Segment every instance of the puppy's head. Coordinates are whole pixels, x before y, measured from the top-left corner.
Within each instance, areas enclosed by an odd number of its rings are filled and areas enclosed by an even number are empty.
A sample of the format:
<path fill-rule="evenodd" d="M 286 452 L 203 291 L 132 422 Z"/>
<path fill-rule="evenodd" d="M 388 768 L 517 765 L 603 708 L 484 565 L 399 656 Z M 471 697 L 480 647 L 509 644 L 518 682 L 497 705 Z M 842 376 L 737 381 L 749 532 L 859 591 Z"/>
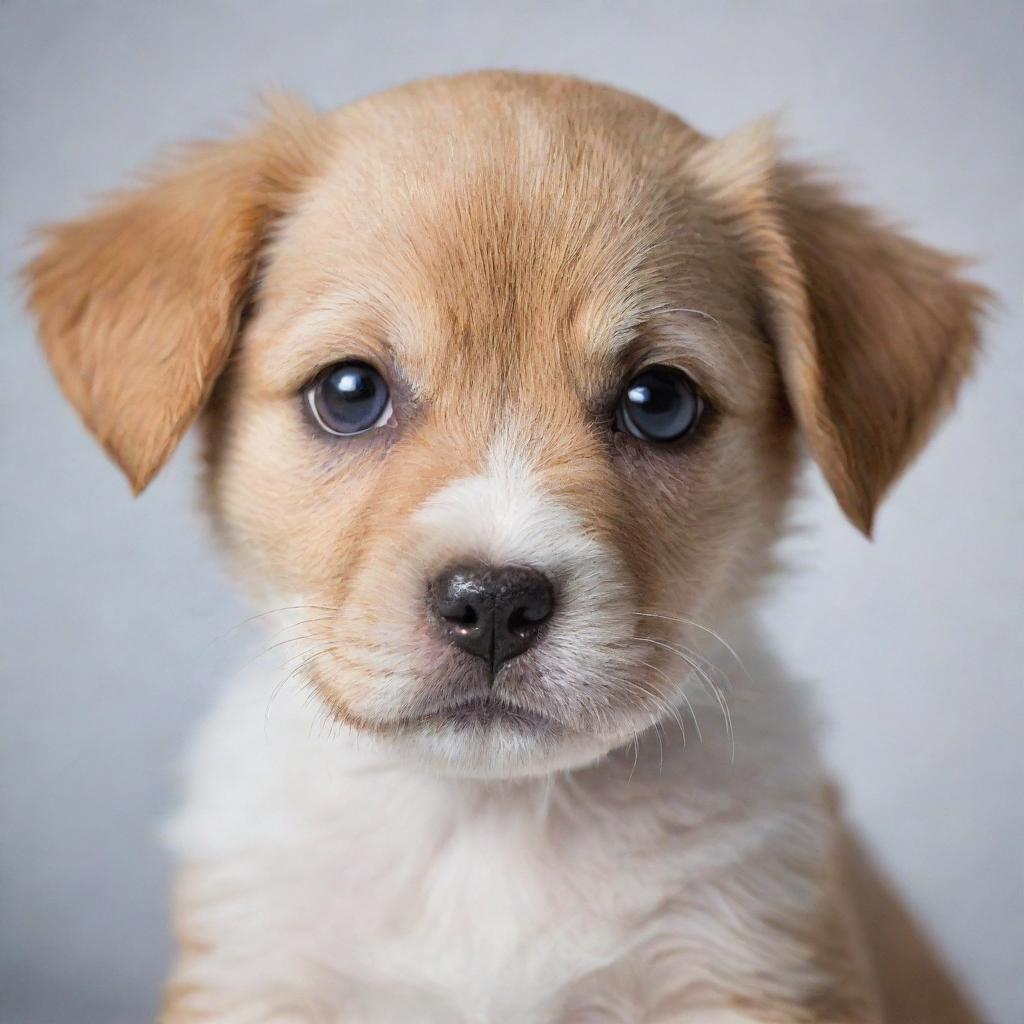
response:
<path fill-rule="evenodd" d="M 210 507 L 234 561 L 254 586 L 314 609 L 305 675 L 337 718 L 459 772 L 492 775 L 540 772 L 587 762 L 629 739 L 681 699 L 696 663 L 690 623 L 712 623 L 764 571 L 791 486 L 799 433 L 851 520 L 867 533 L 880 497 L 924 441 L 971 363 L 981 290 L 958 279 L 954 261 L 896 234 L 797 167 L 779 162 L 764 126 L 715 142 L 635 97 L 569 80 L 494 74 L 418 83 L 326 116 L 284 107 L 244 139 L 202 147 L 90 217 L 55 229 L 28 273 L 44 346 L 59 380 L 86 423 L 140 491 L 203 408 Z"/>

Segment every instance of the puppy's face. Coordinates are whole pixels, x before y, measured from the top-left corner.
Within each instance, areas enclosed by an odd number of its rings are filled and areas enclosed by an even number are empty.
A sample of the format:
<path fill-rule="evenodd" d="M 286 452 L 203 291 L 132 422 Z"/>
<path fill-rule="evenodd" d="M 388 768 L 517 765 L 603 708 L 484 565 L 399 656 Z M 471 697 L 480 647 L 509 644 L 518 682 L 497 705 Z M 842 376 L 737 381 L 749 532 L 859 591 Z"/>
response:
<path fill-rule="evenodd" d="M 789 432 L 769 346 L 758 328 L 756 298 L 742 260 L 708 210 L 680 178 L 647 173 L 622 139 L 575 140 L 569 128 L 513 113 L 486 121 L 443 106 L 425 128 L 423 111 L 403 103 L 388 109 L 393 130 L 341 154 L 309 191 L 268 252 L 257 304 L 210 420 L 211 483 L 218 517 L 239 557 L 296 604 L 312 606 L 307 674 L 338 717 L 468 771 L 540 770 L 590 758 L 627 739 L 675 702 L 690 667 L 668 648 L 676 624 L 660 615 L 699 620 L 759 569 L 789 475 Z M 457 134 L 457 119 L 468 117 L 473 131 Z"/>
<path fill-rule="evenodd" d="M 678 703 L 690 684 L 699 637 L 688 624 L 713 622 L 763 571 L 791 484 L 796 419 L 849 515 L 866 529 L 877 497 L 920 442 L 969 359 L 978 291 L 955 281 L 942 257 L 888 234 L 817 186 L 794 178 L 787 210 L 770 147 L 756 134 L 714 144 L 646 103 L 565 80 L 480 76 L 408 87 L 322 119 L 292 112 L 243 148 L 221 150 L 164 187 L 178 190 L 167 220 L 221 177 L 222 208 L 188 231 L 192 265 L 153 267 L 161 290 L 172 272 L 191 306 L 187 331 L 194 361 L 178 369 L 177 393 L 199 374 L 199 384 L 143 440 L 123 426 L 157 382 L 120 381 L 90 381 L 78 405 L 138 486 L 155 470 L 217 380 L 205 420 L 210 506 L 234 561 L 261 592 L 306 609 L 304 675 L 336 718 L 447 770 L 476 775 L 536 773 L 584 763 L 627 741 Z M 73 399 L 82 391 L 79 359 L 88 313 L 49 324 L 69 296 L 67 266 L 82 266 L 81 239 L 130 235 L 117 206 L 92 225 L 66 227 L 32 270 L 50 357 Z M 922 350 L 865 337 L 860 299 L 887 302 L 903 323 L 924 284 L 945 296 L 946 323 Z M 864 263 L 835 270 L 859 244 Z M 132 316 L 104 308 L 123 332 Z M 844 254 L 823 253 L 830 230 Z M 900 411 L 879 404 L 896 387 Z M 859 277 L 873 295 L 850 294 Z"/>

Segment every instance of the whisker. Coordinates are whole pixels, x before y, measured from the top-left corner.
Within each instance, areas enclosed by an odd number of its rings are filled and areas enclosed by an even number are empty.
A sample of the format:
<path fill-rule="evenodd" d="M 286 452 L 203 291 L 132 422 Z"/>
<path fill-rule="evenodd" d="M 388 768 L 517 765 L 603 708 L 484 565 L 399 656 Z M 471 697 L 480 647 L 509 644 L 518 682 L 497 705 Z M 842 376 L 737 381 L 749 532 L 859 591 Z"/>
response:
<path fill-rule="evenodd" d="M 327 622 L 335 621 L 334 616 L 325 616 L 321 617 L 308 619 L 288 624 L 275 631 L 271 634 L 271 638 L 279 635 L 290 629 Z"/>
<path fill-rule="evenodd" d="M 266 654 L 280 647 L 288 644 L 301 642 L 316 639 L 316 634 L 308 634 L 302 636 L 290 638 L 278 641 L 266 647 L 263 654 Z"/>
<path fill-rule="evenodd" d="M 644 685 L 643 681 L 636 681 L 642 692 L 650 698 L 662 712 L 673 719 L 680 731 L 685 748 L 687 738 L 685 728 L 678 709 L 663 695 L 656 692 Z M 670 676 L 656 666 L 648 662 L 644 662 L 645 667 L 660 674 L 671 687 L 674 683 Z M 685 694 L 679 694 L 686 702 L 691 711 L 699 741 L 703 742 L 698 724 L 691 705 Z"/>
<path fill-rule="evenodd" d="M 270 609 L 251 615 L 230 628 L 223 636 L 228 636 L 233 632 L 257 620 L 271 615 L 280 614 L 290 611 L 304 611 L 308 610 L 319 611 L 325 611 L 337 614 L 341 612 L 340 608 L 327 606 L 298 604 L 296 605 Z"/>
<path fill-rule="evenodd" d="M 723 646 L 736 662 L 745 675 L 749 675 L 742 660 L 736 651 L 721 634 L 707 626 L 688 618 L 660 613 L 646 612 L 635 612 L 639 616 L 656 618 L 691 626 L 704 632 L 712 637 Z"/>
<path fill-rule="evenodd" d="M 269 739 L 266 732 L 274 703 L 286 685 L 316 659 L 330 653 L 337 653 L 337 646 L 332 644 L 318 649 L 309 649 L 296 656 L 302 659 L 295 667 L 291 669 L 283 679 L 276 684 L 269 697 L 264 715 L 264 737 Z"/>
<path fill-rule="evenodd" d="M 627 786 L 631 782 L 638 765 L 639 757 L 639 733 L 634 729 L 633 734 L 634 759 L 627 781 Z"/>
<path fill-rule="evenodd" d="M 658 640 L 648 637 L 636 636 L 635 640 L 644 641 L 673 653 L 687 664 L 707 686 L 719 705 L 725 722 L 726 732 L 730 740 L 733 761 L 735 757 L 735 741 L 730 712 L 720 688 L 690 655 L 684 651 Z"/>
<path fill-rule="evenodd" d="M 685 692 L 681 690 L 679 694 L 686 705 L 689 711 L 695 727 L 695 731 L 699 742 L 703 746 L 703 738 L 695 710 L 693 706 Z M 656 666 L 645 662 L 645 665 L 654 671 L 658 672 L 666 681 L 671 686 L 673 682 L 672 678 L 663 670 Z M 685 746 L 685 732 L 680 721 L 680 729 L 683 733 Z"/>

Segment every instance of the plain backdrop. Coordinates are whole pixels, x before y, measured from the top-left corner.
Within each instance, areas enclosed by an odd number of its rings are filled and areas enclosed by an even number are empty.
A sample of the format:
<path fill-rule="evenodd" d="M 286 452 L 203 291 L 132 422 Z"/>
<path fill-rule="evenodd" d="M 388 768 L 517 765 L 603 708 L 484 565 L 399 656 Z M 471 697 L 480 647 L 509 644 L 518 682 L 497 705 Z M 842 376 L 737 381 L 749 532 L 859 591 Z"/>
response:
<path fill-rule="evenodd" d="M 987 332 L 987 354 L 952 419 L 884 507 L 871 545 L 844 522 L 813 472 L 798 519 L 808 527 L 786 549 L 797 570 L 782 580 L 766 614 L 778 646 L 797 675 L 818 681 L 828 755 L 845 788 L 849 809 L 916 910 L 996 1022 L 1024 1021 L 1024 790 L 1022 657 L 1024 653 L 1024 337 L 1024 4 L 892 2 L 545 3 L 71 2 L 0 2 L 0 445 L 0 941 L 0 1020 L 5 1024 L 137 1024 L 152 1013 L 171 949 L 167 913 L 170 867 L 157 839 L 158 822 L 174 803 L 176 755 L 225 675 L 253 655 L 241 622 L 249 613 L 226 582 L 195 515 L 194 463 L 190 444 L 139 501 L 89 440 L 47 375 L 14 279 L 31 225 L 78 212 L 170 141 L 232 129 L 268 87 L 285 87 L 328 107 L 418 76 L 486 66 L 557 70 L 601 79 L 651 97 L 708 131 L 723 132 L 767 111 L 779 110 L 799 150 L 840 168 L 858 192 L 904 220 L 927 241 L 978 255 L 977 273 L 1003 300 Z"/>

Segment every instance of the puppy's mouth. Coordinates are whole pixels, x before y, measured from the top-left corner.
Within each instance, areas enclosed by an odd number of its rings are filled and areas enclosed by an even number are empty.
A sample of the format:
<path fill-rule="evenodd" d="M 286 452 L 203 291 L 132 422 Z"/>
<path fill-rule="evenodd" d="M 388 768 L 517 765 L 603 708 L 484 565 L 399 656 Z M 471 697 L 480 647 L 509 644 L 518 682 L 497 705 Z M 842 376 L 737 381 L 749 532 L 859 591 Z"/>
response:
<path fill-rule="evenodd" d="M 554 719 L 538 711 L 513 704 L 495 693 L 429 708 L 418 714 L 409 716 L 402 722 L 406 727 L 427 726 L 482 730 L 502 728 L 531 733 L 560 731 L 561 727 Z"/>

